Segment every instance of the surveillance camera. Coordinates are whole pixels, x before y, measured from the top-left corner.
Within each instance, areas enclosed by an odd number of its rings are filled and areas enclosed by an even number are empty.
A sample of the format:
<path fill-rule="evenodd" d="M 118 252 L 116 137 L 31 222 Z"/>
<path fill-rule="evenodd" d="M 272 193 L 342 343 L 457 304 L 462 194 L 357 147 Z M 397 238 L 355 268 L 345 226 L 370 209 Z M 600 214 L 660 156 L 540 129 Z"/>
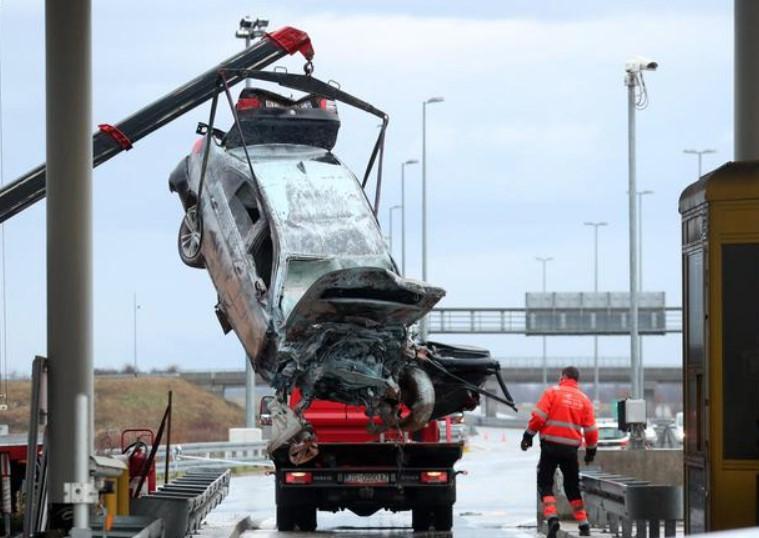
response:
<path fill-rule="evenodd" d="M 657 62 L 645 57 L 639 56 L 635 56 L 627 61 L 625 65 L 625 70 L 628 72 L 637 72 L 645 70 L 649 70 L 651 71 L 656 70 L 658 66 Z"/>
<path fill-rule="evenodd" d="M 252 19 L 248 16 L 247 16 L 240 20 L 240 27 L 243 28 L 251 28 L 253 24 L 253 23 Z"/>

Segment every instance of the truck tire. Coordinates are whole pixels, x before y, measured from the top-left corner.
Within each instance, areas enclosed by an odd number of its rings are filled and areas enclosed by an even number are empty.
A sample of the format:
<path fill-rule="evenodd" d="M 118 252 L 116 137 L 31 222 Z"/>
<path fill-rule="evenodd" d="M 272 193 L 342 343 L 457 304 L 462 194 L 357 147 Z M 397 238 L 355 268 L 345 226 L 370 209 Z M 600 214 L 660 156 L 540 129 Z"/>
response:
<path fill-rule="evenodd" d="M 451 530 L 453 523 L 453 505 L 439 505 L 434 508 L 432 515 L 434 526 L 437 531 L 442 531 L 447 532 Z"/>
<path fill-rule="evenodd" d="M 277 529 L 284 532 L 293 531 L 295 527 L 294 511 L 292 507 L 277 505 L 276 512 L 276 521 Z"/>
<path fill-rule="evenodd" d="M 421 506 L 419 507 L 412 508 L 412 527 L 414 532 L 424 532 L 428 531 L 432 523 L 432 509 L 428 506 Z"/>
<path fill-rule="evenodd" d="M 316 530 L 317 526 L 317 512 L 316 507 L 310 506 L 301 506 L 299 507 L 295 507 L 297 523 L 298 528 L 303 532 L 312 532 Z"/>

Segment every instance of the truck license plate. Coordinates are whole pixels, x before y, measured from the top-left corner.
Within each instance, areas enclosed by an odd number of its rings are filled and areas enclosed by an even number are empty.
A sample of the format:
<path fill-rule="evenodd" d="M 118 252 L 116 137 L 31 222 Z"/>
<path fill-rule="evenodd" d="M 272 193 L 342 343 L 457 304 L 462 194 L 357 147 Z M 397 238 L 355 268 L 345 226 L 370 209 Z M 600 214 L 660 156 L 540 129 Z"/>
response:
<path fill-rule="evenodd" d="M 388 473 L 345 473 L 343 482 L 347 484 L 385 484 L 389 483 L 389 477 Z"/>

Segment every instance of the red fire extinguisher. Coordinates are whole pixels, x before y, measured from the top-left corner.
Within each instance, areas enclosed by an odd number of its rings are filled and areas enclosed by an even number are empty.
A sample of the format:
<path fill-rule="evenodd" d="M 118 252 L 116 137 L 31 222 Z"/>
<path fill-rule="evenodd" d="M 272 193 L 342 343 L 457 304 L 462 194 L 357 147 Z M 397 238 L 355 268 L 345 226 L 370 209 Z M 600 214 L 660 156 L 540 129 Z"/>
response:
<path fill-rule="evenodd" d="M 140 491 L 137 491 L 142 477 L 145 472 L 154 435 L 152 430 L 144 429 L 130 429 L 122 431 L 122 453 L 127 455 L 128 460 L 130 496 L 135 498 L 147 493 L 155 491 L 156 487 L 156 479 L 155 462 L 151 463 L 150 467 L 147 471 L 147 479 L 143 481 Z M 125 440 L 125 434 L 129 432 L 136 432 L 142 434 L 137 436 L 137 440 L 128 445 L 124 446 Z M 146 437 L 149 438 L 147 443 L 142 439 Z"/>

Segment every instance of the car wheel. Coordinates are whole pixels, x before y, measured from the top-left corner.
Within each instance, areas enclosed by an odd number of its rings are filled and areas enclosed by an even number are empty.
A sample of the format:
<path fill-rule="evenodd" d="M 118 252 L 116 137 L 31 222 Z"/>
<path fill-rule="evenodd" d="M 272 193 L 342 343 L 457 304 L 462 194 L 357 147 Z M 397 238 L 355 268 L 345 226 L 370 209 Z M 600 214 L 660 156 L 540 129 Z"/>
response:
<path fill-rule="evenodd" d="M 432 513 L 430 507 L 418 507 L 412 509 L 412 527 L 414 532 L 424 532 L 428 531 L 432 523 Z"/>
<path fill-rule="evenodd" d="M 451 530 L 453 523 L 453 509 L 452 505 L 439 505 L 441 506 L 436 506 L 432 514 L 433 518 L 434 526 L 437 531 L 444 531 L 446 532 Z"/>
<path fill-rule="evenodd" d="M 317 511 L 315 507 L 309 506 L 296 507 L 297 517 L 297 525 L 301 532 L 312 532 L 316 530 L 317 526 Z"/>
<path fill-rule="evenodd" d="M 293 507 L 288 507 L 277 505 L 276 512 L 276 521 L 277 529 L 284 532 L 293 531 L 295 527 L 295 520 Z"/>
<path fill-rule="evenodd" d="M 200 245 L 202 238 L 200 230 L 198 226 L 197 211 L 197 206 L 192 206 L 187 210 L 179 228 L 178 237 L 178 248 L 180 259 L 187 265 L 194 268 L 204 268 L 205 264 L 201 251 Z"/>

